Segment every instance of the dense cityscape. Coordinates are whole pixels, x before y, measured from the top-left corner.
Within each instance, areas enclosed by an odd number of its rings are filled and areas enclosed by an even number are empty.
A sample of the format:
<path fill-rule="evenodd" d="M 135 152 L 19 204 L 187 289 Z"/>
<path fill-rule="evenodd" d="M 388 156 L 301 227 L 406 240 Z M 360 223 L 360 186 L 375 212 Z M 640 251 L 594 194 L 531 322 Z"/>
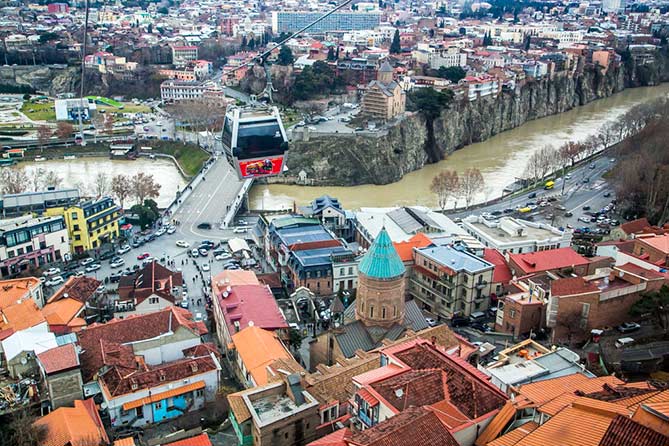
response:
<path fill-rule="evenodd" d="M 6 0 L 0 3 L 0 446 L 669 446 L 669 1 L 617 0 L 572 2 L 527 0 L 455 1 L 335 1 L 137 0 L 56 2 Z"/>

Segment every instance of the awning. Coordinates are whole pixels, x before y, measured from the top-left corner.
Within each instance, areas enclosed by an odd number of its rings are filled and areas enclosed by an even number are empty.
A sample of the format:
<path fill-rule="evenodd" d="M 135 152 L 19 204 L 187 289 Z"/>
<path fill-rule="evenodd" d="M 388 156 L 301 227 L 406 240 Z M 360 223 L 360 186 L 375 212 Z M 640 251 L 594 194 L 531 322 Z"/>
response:
<path fill-rule="evenodd" d="M 372 407 L 379 404 L 379 400 L 370 393 L 367 389 L 363 388 L 357 392 L 358 395 Z"/>
<path fill-rule="evenodd" d="M 202 380 L 179 388 L 151 395 L 151 396 L 122 404 L 123 410 L 127 411 L 131 409 L 139 407 L 156 402 L 158 402 L 168 398 L 184 394 L 196 390 L 204 388 L 205 384 Z"/>

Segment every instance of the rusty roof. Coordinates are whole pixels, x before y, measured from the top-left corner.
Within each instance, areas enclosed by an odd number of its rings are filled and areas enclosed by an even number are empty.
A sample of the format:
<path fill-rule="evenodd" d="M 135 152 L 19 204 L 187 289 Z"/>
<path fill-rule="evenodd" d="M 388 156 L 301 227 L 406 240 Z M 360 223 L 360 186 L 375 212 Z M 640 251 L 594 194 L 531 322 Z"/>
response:
<path fill-rule="evenodd" d="M 598 446 L 669 446 L 669 437 L 645 426 L 625 416 L 619 415 L 612 420 L 602 438 Z"/>

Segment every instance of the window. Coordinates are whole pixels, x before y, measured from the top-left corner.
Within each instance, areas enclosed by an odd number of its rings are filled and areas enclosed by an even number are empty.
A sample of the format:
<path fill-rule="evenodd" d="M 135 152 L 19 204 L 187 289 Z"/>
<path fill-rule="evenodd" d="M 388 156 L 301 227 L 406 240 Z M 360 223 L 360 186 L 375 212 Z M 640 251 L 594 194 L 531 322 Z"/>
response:
<path fill-rule="evenodd" d="M 159 410 L 160 409 L 162 408 L 162 403 L 160 402 L 158 402 L 154 404 L 155 409 Z"/>
<path fill-rule="evenodd" d="M 143 406 L 140 406 L 136 408 L 136 414 L 137 418 L 144 418 L 143 410 Z"/>
<path fill-rule="evenodd" d="M 373 318 L 374 316 L 374 306 L 370 306 L 370 318 Z"/>
<path fill-rule="evenodd" d="M 511 318 L 515 318 L 516 310 L 514 309 L 510 309 L 509 313 L 509 317 Z"/>
<path fill-rule="evenodd" d="M 80 239 L 81 241 L 81 237 L 80 235 L 76 235 L 74 236 L 75 240 L 79 241 Z"/>
<path fill-rule="evenodd" d="M 382 318 L 385 319 L 386 317 L 386 308 L 384 307 L 382 307 Z"/>
<path fill-rule="evenodd" d="M 78 224 L 74 224 L 73 227 L 73 231 L 79 231 L 80 229 Z"/>
<path fill-rule="evenodd" d="M 195 392 L 195 396 L 198 397 L 203 397 L 204 395 L 204 389 L 197 389 Z"/>
<path fill-rule="evenodd" d="M 72 212 L 71 215 L 71 219 L 73 220 L 77 220 L 78 218 L 78 216 L 76 212 Z"/>
<path fill-rule="evenodd" d="M 351 275 L 353 274 L 353 267 L 349 267 L 348 270 L 348 274 Z"/>
<path fill-rule="evenodd" d="M 340 275 L 344 275 L 345 273 L 345 268 L 340 268 Z"/>
<path fill-rule="evenodd" d="M 149 304 L 154 305 L 158 304 L 159 302 L 159 298 L 157 297 L 150 297 L 149 300 Z"/>

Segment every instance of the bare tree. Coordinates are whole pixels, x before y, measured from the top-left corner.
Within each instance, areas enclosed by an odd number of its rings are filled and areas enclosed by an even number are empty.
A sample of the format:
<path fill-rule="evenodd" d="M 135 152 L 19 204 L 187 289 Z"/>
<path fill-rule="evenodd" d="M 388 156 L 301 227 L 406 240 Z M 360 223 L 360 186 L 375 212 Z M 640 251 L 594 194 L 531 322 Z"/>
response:
<path fill-rule="evenodd" d="M 602 151 L 607 148 L 614 142 L 616 133 L 616 129 L 613 123 L 606 123 L 600 127 L 599 131 L 596 136 L 598 141 L 601 146 Z"/>
<path fill-rule="evenodd" d="M 15 194 L 25 192 L 28 188 L 30 181 L 28 175 L 24 169 L 20 168 L 6 168 L 0 170 L 0 189 L 3 194 Z"/>
<path fill-rule="evenodd" d="M 55 189 L 59 188 L 62 184 L 63 180 L 54 170 L 47 170 L 44 175 L 42 180 L 43 182 L 44 188 L 51 187 Z"/>
<path fill-rule="evenodd" d="M 445 209 L 450 198 L 458 194 L 459 186 L 459 178 L 457 173 L 453 170 L 444 170 L 434 177 L 431 184 L 430 189 L 437 197 L 438 204 L 442 211 Z"/>
<path fill-rule="evenodd" d="M 158 198 L 161 185 L 155 182 L 153 175 L 147 174 L 141 172 L 131 179 L 131 184 L 132 196 L 137 200 L 138 204 L 142 204 L 146 198 Z"/>
<path fill-rule="evenodd" d="M 544 146 L 532 154 L 529 160 L 526 168 L 528 178 L 534 180 L 535 184 L 541 181 L 556 168 L 559 166 L 560 161 L 559 150 L 556 149 L 550 146 Z"/>
<path fill-rule="evenodd" d="M 61 121 L 57 123 L 56 136 L 62 140 L 66 140 L 71 137 L 74 131 L 74 126 L 70 123 L 65 121 Z"/>
<path fill-rule="evenodd" d="M 43 185 L 42 178 L 46 172 L 46 170 L 40 167 L 33 170 L 28 176 L 31 188 L 31 190 L 36 192 L 41 190 Z"/>
<path fill-rule="evenodd" d="M 118 174 L 111 178 L 110 188 L 112 193 L 119 201 L 119 205 L 123 208 L 125 200 L 131 196 L 132 192 L 132 188 L 131 179 L 127 176 L 122 174 Z"/>
<path fill-rule="evenodd" d="M 110 190 L 110 182 L 109 178 L 107 174 L 103 172 L 98 172 L 94 179 L 94 188 L 96 197 L 101 197 L 108 194 Z"/>
<path fill-rule="evenodd" d="M 476 168 L 469 168 L 459 177 L 459 191 L 465 200 L 466 208 L 468 208 L 473 201 L 476 193 L 483 189 L 485 182 L 480 170 Z"/>
<path fill-rule="evenodd" d="M 104 132 L 109 135 L 113 134 L 113 130 L 114 122 L 115 121 L 114 116 L 110 113 L 104 115 L 103 126 Z"/>
<path fill-rule="evenodd" d="M 52 131 L 50 127 L 46 125 L 40 125 L 37 129 L 37 138 L 43 152 L 43 150 L 44 146 L 48 143 L 52 135 Z"/>

